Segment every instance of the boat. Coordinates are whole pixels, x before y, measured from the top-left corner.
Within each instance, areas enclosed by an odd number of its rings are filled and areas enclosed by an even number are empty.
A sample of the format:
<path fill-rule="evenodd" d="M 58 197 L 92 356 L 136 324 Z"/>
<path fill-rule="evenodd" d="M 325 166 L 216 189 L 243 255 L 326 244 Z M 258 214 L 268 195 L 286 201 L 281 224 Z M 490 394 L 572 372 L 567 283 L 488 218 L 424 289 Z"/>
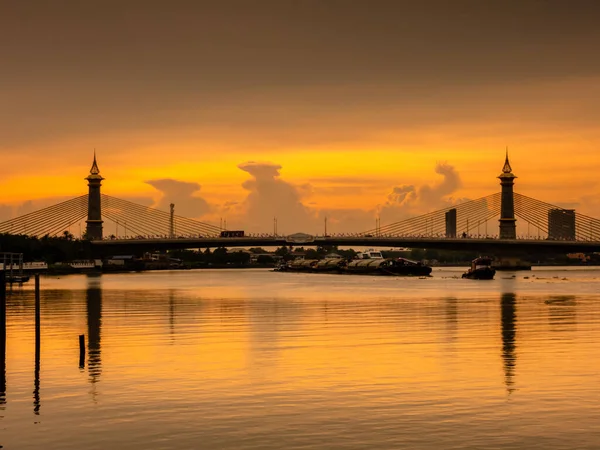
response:
<path fill-rule="evenodd" d="M 319 260 L 309 259 L 297 259 L 292 261 L 288 264 L 287 271 L 302 272 L 309 272 L 313 271 L 314 266 L 318 263 Z"/>
<path fill-rule="evenodd" d="M 421 263 L 402 258 L 384 258 L 380 252 L 371 250 L 357 254 L 357 258 L 349 261 L 341 257 L 329 257 L 319 260 L 309 259 L 311 260 L 299 259 L 286 263 L 280 264 L 273 270 L 279 272 L 297 272 L 320 273 L 351 274 L 401 276 L 428 276 L 432 273 L 432 268 Z"/>
<path fill-rule="evenodd" d="M 432 273 L 432 268 L 421 263 L 402 258 L 375 258 L 371 259 L 358 259 L 350 261 L 347 265 L 345 271 L 346 273 L 357 274 L 380 275 L 405 276 L 428 276 Z"/>
<path fill-rule="evenodd" d="M 472 261 L 471 266 L 468 271 L 462 274 L 462 278 L 469 279 L 486 280 L 490 280 L 494 278 L 496 270 L 492 266 L 493 261 L 492 258 L 486 257 L 478 257 Z"/>
<path fill-rule="evenodd" d="M 10 284 L 18 283 L 19 284 L 27 282 L 30 280 L 30 276 L 26 275 L 15 275 L 11 276 L 6 276 L 6 282 Z"/>
<path fill-rule="evenodd" d="M 317 272 L 326 273 L 339 273 L 343 272 L 346 266 L 346 259 L 339 257 L 333 258 L 325 258 L 319 261 L 313 265 L 313 271 Z"/>
<path fill-rule="evenodd" d="M 369 260 L 376 259 L 380 260 L 384 259 L 382 254 L 380 251 L 376 251 L 372 249 L 370 249 L 363 252 L 358 252 L 355 259 L 360 260 Z"/>

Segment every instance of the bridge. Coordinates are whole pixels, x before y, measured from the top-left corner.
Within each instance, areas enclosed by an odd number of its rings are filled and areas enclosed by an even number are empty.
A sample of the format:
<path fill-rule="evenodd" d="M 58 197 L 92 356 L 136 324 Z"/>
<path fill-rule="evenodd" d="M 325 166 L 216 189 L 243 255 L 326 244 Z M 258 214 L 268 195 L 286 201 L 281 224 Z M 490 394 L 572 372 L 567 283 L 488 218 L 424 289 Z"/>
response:
<path fill-rule="evenodd" d="M 88 194 L 0 223 L 0 233 L 16 234 L 40 237 L 61 235 L 73 225 L 86 219 L 86 229 L 84 238 L 89 240 L 96 255 L 105 255 L 176 249 L 228 247 L 287 246 L 351 246 L 427 248 L 473 251 L 497 254 L 504 254 L 592 252 L 600 251 L 600 220 L 514 192 L 514 176 L 507 153 L 504 165 L 499 176 L 501 191 L 490 195 L 418 216 L 360 232 L 317 236 L 300 233 L 284 236 L 269 233 L 229 237 L 224 228 L 176 215 L 172 204 L 169 213 L 101 193 L 102 178 L 95 155 L 88 178 Z M 120 226 L 122 233 L 105 237 L 103 227 L 105 220 Z M 517 235 L 517 220 L 521 220 L 527 225 L 528 233 L 523 236 Z M 488 223 L 498 217 L 497 232 L 488 233 Z"/>

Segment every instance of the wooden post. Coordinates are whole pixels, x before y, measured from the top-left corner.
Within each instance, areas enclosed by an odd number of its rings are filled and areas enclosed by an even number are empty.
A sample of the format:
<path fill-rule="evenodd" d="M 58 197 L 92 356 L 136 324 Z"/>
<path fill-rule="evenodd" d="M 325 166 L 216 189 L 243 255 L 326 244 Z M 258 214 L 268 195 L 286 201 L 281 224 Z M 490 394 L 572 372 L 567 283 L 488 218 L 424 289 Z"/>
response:
<path fill-rule="evenodd" d="M 40 321 L 41 316 L 40 309 L 40 275 L 35 273 L 35 322 L 36 344 L 36 351 L 39 352 L 40 340 Z"/>
<path fill-rule="evenodd" d="M 79 343 L 80 351 L 79 368 L 83 368 L 85 364 L 85 336 L 83 335 L 79 335 Z"/>

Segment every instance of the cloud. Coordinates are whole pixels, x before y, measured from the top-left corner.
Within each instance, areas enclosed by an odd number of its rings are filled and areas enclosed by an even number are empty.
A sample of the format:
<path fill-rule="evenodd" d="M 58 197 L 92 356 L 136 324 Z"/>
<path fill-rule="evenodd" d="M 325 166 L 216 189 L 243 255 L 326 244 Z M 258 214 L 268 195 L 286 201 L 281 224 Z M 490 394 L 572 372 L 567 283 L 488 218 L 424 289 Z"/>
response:
<path fill-rule="evenodd" d="M 238 165 L 239 169 L 249 174 L 252 178 L 241 184 L 248 193 L 244 201 L 238 204 L 229 203 L 227 207 L 234 217 L 232 218 L 236 223 L 240 223 L 249 231 L 264 232 L 273 230 L 273 219 L 277 217 L 278 233 L 289 233 L 313 229 L 316 221 L 316 212 L 304 204 L 303 200 L 311 195 L 312 188 L 309 184 L 301 185 L 295 185 L 280 178 L 281 165 L 269 162 L 261 162 L 249 161 Z"/>
<path fill-rule="evenodd" d="M 327 193 L 331 186 L 317 187 L 310 184 L 294 184 L 282 178 L 281 173 L 283 168 L 279 163 L 248 161 L 237 166 L 250 177 L 241 184 L 247 195 L 241 199 L 231 199 L 220 205 L 211 207 L 199 194 L 201 187 L 198 183 L 169 179 L 153 179 L 145 182 L 161 193 L 160 198 L 154 201 L 148 197 L 126 197 L 131 201 L 168 211 L 170 203 L 174 203 L 176 214 L 184 217 L 197 218 L 217 224 L 221 219 L 226 220 L 229 229 L 243 229 L 250 233 L 264 233 L 273 231 L 273 219 L 277 218 L 278 234 L 301 232 L 322 235 L 326 217 L 329 233 L 354 233 L 373 228 L 375 217 L 380 216 L 383 224 L 390 223 L 449 206 L 464 200 L 453 196 L 461 186 L 461 179 L 457 170 L 447 162 L 438 163 L 434 171 L 440 178 L 438 182 L 418 184 L 399 184 L 393 187 L 381 204 L 370 209 L 363 209 L 355 207 L 334 208 L 320 208 L 313 198 Z M 0 222 L 65 200 L 57 197 L 0 206 Z M 335 184 L 334 188 L 355 192 L 361 180 L 348 177 Z M 108 233 L 112 226 L 108 220 L 105 225 Z M 590 206 L 594 205 L 591 198 L 587 202 Z M 329 182 L 333 183 L 337 180 L 333 178 Z"/>
<path fill-rule="evenodd" d="M 281 178 L 282 165 L 271 162 L 263 162 L 249 161 L 238 165 L 238 168 L 249 174 L 252 178 L 243 182 L 242 186 L 249 193 L 242 202 L 228 202 L 220 207 L 220 213 L 227 217 L 229 228 L 238 227 L 249 232 L 271 232 L 274 226 L 273 219 L 277 218 L 278 234 L 289 234 L 300 231 L 320 235 L 324 230 L 324 221 L 327 217 L 328 233 L 347 233 L 360 232 L 373 227 L 375 217 L 382 216 L 382 223 L 390 223 L 462 202 L 464 199 L 451 197 L 462 185 L 458 171 L 451 165 L 445 162 L 438 163 L 435 168 L 435 173 L 442 177 L 437 183 L 417 185 L 403 183 L 393 187 L 383 204 L 371 209 L 349 208 L 318 208 L 310 196 L 323 194 L 322 189 L 316 188 L 309 184 L 296 185 Z M 347 186 L 353 190 L 357 186 Z"/>
<path fill-rule="evenodd" d="M 181 181 L 173 179 L 156 179 L 145 182 L 161 192 L 162 196 L 152 207 L 162 210 L 168 211 L 171 203 L 175 203 L 175 211 L 176 215 L 192 218 L 198 218 L 208 213 L 211 209 L 207 201 L 197 195 L 201 188 L 198 183 Z"/>
<path fill-rule="evenodd" d="M 450 197 L 463 185 L 459 174 L 454 167 L 446 162 L 439 162 L 435 168 L 435 173 L 442 176 L 442 180 L 434 184 L 425 184 L 416 187 L 413 185 L 401 185 L 393 187 L 392 190 L 388 195 L 385 203 L 378 208 L 383 222 L 395 221 L 440 209 L 465 201 L 466 199 Z"/>

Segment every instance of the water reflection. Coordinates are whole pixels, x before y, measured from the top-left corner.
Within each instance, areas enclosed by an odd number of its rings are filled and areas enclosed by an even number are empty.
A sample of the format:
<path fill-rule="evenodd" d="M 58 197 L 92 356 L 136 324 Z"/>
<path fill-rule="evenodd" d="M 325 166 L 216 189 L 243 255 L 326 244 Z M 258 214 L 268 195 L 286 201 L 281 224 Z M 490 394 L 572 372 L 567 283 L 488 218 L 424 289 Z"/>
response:
<path fill-rule="evenodd" d="M 516 329 L 517 325 L 516 304 L 516 295 L 513 293 L 504 293 L 501 298 L 501 322 L 502 344 L 502 355 L 505 377 L 505 384 L 509 394 L 514 391 L 514 379 L 516 363 Z"/>
<path fill-rule="evenodd" d="M 4 406 L 6 403 L 6 331 L 5 322 L 0 325 L 0 389 L 0 410 L 5 410 Z"/>
<path fill-rule="evenodd" d="M 551 296 L 545 302 L 548 306 L 548 318 L 550 331 L 557 332 L 561 332 L 574 331 L 576 327 L 576 303 L 574 295 L 565 295 L 561 296 Z"/>
<path fill-rule="evenodd" d="M 174 291 L 172 288 L 169 292 L 169 317 L 170 337 L 170 341 L 172 345 L 175 340 L 175 302 L 174 298 L 175 296 Z"/>
<path fill-rule="evenodd" d="M 6 286 L 4 276 L 4 272 L 2 272 L 0 279 L 0 410 L 5 410 L 4 406 L 6 403 Z"/>
<path fill-rule="evenodd" d="M 445 299 L 445 320 L 447 335 L 447 342 L 450 343 L 455 341 L 457 337 L 458 317 L 458 299 L 455 297 L 449 297 Z"/>
<path fill-rule="evenodd" d="M 39 323 L 36 324 L 35 349 L 35 357 L 34 380 L 33 402 L 34 412 L 35 415 L 39 415 L 40 407 L 41 403 L 40 402 L 40 343 L 41 339 L 40 332 Z"/>
<path fill-rule="evenodd" d="M 40 406 L 40 360 L 41 338 L 41 315 L 40 294 L 39 275 L 35 275 L 35 354 L 34 377 L 33 406 L 34 414 L 39 416 Z"/>
<path fill-rule="evenodd" d="M 88 286 L 86 292 L 86 297 L 88 336 L 88 370 L 91 382 L 96 383 L 99 379 L 101 372 L 101 336 L 102 314 L 102 300 L 101 281 L 99 277 L 90 275 L 88 278 Z"/>

